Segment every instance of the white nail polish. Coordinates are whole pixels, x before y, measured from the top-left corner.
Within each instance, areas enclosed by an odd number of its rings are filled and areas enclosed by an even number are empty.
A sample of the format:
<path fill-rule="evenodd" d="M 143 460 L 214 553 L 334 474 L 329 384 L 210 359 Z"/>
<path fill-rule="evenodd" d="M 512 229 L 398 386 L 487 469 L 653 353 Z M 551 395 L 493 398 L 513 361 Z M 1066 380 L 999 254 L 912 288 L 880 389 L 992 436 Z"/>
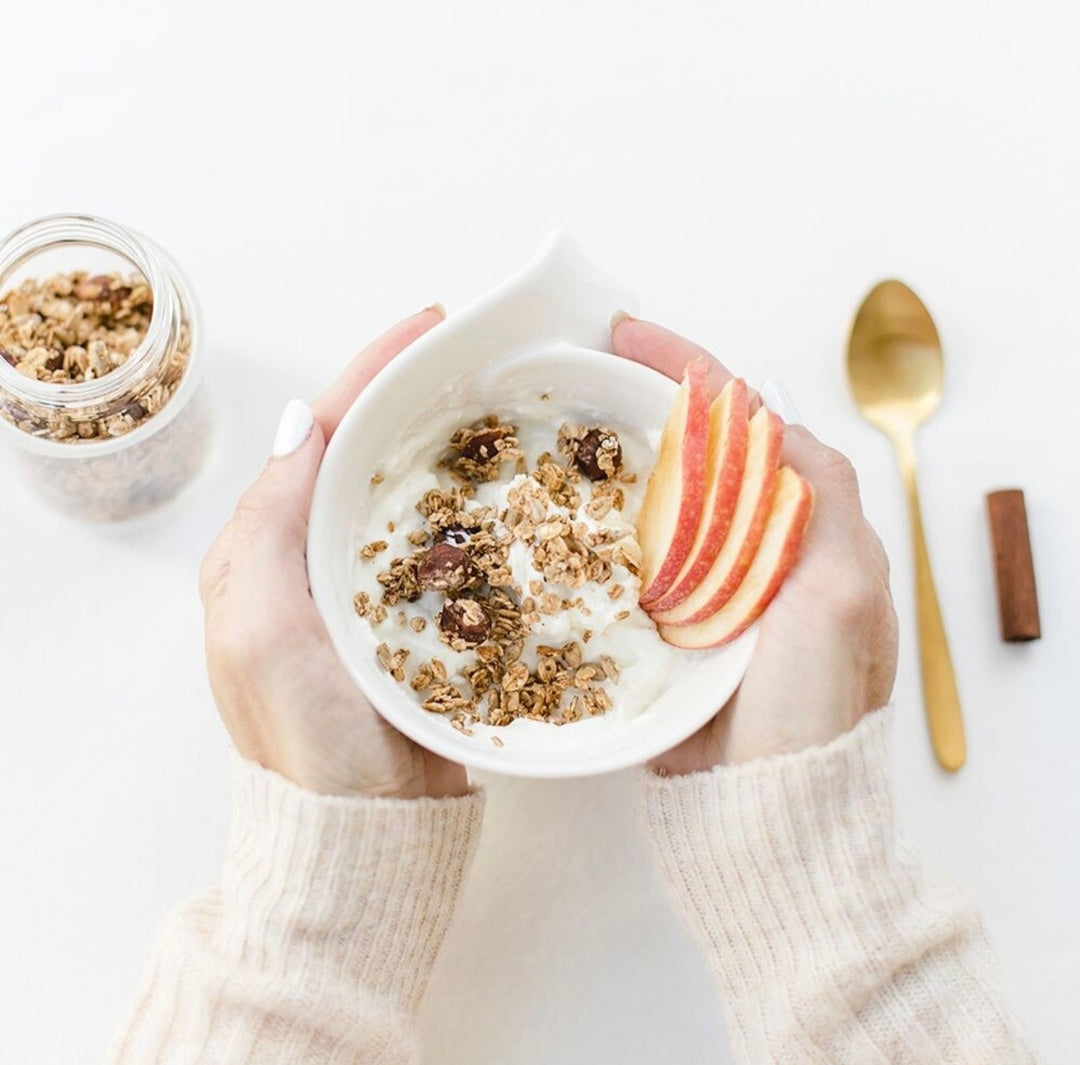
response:
<path fill-rule="evenodd" d="M 279 422 L 273 445 L 272 456 L 276 458 L 284 457 L 296 451 L 309 436 L 314 423 L 314 417 L 311 409 L 303 400 L 293 399 L 287 405 Z"/>
<path fill-rule="evenodd" d="M 782 418 L 787 423 L 791 425 L 803 425 L 802 420 L 796 407 L 786 387 L 779 378 L 769 378 L 762 385 L 760 391 L 761 398 L 767 407 Z"/>

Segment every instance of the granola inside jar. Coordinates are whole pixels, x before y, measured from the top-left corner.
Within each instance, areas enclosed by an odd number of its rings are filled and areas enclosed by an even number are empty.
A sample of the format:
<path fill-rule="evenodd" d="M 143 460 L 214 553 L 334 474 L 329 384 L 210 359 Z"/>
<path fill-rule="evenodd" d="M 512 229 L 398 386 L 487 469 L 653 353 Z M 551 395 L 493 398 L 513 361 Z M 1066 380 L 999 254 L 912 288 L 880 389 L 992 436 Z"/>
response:
<path fill-rule="evenodd" d="M 209 421 L 205 398 L 198 388 L 199 334 L 192 294 L 174 262 L 150 240 L 98 217 L 49 216 L 25 225 L 0 242 L 0 433 L 16 445 L 32 487 L 48 502 L 71 515 L 94 520 L 117 520 L 135 516 L 171 499 L 201 469 L 207 452 Z"/>

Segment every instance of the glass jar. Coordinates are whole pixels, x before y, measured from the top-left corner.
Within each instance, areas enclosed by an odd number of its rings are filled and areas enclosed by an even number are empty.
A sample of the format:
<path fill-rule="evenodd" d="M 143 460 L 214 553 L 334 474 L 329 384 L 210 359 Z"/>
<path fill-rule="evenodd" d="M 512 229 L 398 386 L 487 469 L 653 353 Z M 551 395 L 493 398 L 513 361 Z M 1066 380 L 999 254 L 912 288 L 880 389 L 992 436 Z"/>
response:
<path fill-rule="evenodd" d="M 82 382 L 55 383 L 19 372 L 14 356 L 0 357 L 0 434 L 16 445 L 33 488 L 50 503 L 70 515 L 93 520 L 120 520 L 145 512 L 172 498 L 202 468 L 208 449 L 210 421 L 206 398 L 200 387 L 200 332 L 191 291 L 174 262 L 152 241 L 124 227 L 92 216 L 59 215 L 36 220 L 10 233 L 0 244 L 0 299 L 23 280 L 79 271 L 103 275 L 103 262 L 139 275 L 150 289 L 152 300 L 149 322 L 137 348 L 118 367 Z"/>

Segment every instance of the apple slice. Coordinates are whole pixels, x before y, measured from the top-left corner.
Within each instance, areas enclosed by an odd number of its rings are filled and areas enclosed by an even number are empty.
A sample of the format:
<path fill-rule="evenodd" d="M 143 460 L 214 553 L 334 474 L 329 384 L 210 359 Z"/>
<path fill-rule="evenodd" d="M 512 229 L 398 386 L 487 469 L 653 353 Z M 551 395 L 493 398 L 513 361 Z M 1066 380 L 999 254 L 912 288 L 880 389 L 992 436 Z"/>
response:
<path fill-rule="evenodd" d="M 687 649 L 716 648 L 731 641 L 744 632 L 764 611 L 780 587 L 796 560 L 812 511 L 813 493 L 809 484 L 789 467 L 779 469 L 773 504 L 761 544 L 744 579 L 735 592 L 715 613 L 693 624 L 673 626 L 660 625 L 661 638 L 674 646 Z"/>
<path fill-rule="evenodd" d="M 665 610 L 647 609 L 657 624 L 669 625 L 690 624 L 704 619 L 714 613 L 734 594 L 749 568 L 763 536 L 771 505 L 783 436 L 783 420 L 762 406 L 750 420 L 746 462 L 741 485 L 727 536 L 712 564 L 695 589 L 675 606 Z"/>
<path fill-rule="evenodd" d="M 709 442 L 703 512 L 696 535 L 688 556 L 672 585 L 658 600 L 643 599 L 642 604 L 646 609 L 667 610 L 683 601 L 699 584 L 712 565 L 724 542 L 734 513 L 745 466 L 749 433 L 749 394 L 745 381 L 735 378 L 730 381 L 710 406 Z"/>
<path fill-rule="evenodd" d="M 688 364 L 661 437 L 658 456 L 648 482 L 637 520 L 638 539 L 642 552 L 642 596 L 657 597 L 667 590 L 679 573 L 691 549 L 700 521 L 704 498 L 709 425 L 709 396 L 706 361 L 696 358 Z"/>

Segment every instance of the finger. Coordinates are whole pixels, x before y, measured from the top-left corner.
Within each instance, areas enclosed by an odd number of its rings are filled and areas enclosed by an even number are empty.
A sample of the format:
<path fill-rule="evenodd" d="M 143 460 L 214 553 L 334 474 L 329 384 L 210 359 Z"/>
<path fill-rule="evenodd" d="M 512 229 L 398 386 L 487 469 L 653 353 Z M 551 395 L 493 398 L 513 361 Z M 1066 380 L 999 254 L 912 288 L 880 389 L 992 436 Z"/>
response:
<path fill-rule="evenodd" d="M 815 491 L 814 516 L 811 526 L 841 549 L 850 542 L 850 537 L 861 533 L 863 517 L 857 474 L 851 462 L 841 453 L 823 444 L 802 426 L 788 425 L 785 430 L 781 459 L 809 482 Z"/>
<path fill-rule="evenodd" d="M 803 427 L 802 419 L 791 396 L 781 379 L 773 377 L 763 382 L 760 395 L 765 405 L 785 421 L 785 434 L 781 458 L 814 485 L 829 493 L 829 502 L 839 503 L 848 517 L 854 506 L 861 515 L 861 509 L 856 472 L 845 456 L 823 444 Z"/>
<path fill-rule="evenodd" d="M 360 393 L 388 363 L 419 337 L 444 320 L 446 311 L 440 305 L 436 304 L 401 321 L 362 350 L 352 361 L 337 379 L 312 405 L 315 417 L 321 427 L 324 440 L 329 440 L 344 415 Z"/>
<path fill-rule="evenodd" d="M 677 381 L 681 381 L 686 365 L 695 358 L 704 358 L 709 364 L 709 382 L 714 393 L 718 393 L 733 376 L 725 366 L 705 349 L 673 332 L 653 323 L 629 317 L 623 317 L 615 322 L 612 329 L 613 349 L 616 355 L 643 364 Z"/>
<path fill-rule="evenodd" d="M 782 455 L 814 488 L 813 514 L 800 552 L 801 560 L 793 575 L 815 605 L 815 616 L 822 626 L 836 625 L 844 632 L 878 628 L 891 609 L 888 561 L 883 549 L 863 514 L 856 471 L 846 456 L 819 442 L 805 428 L 789 426 L 786 430 Z M 879 687 L 891 688 L 893 675 L 891 666 L 885 667 Z M 888 624 L 879 630 L 888 638 Z"/>
<path fill-rule="evenodd" d="M 229 597 L 256 608 L 267 601 L 269 591 L 281 610 L 288 610 L 288 594 L 308 594 L 305 554 L 309 510 L 316 477 L 325 446 L 323 432 L 310 407 L 298 399 L 288 404 L 280 422 L 272 457 L 258 479 L 241 498 L 231 523 L 229 569 Z"/>

